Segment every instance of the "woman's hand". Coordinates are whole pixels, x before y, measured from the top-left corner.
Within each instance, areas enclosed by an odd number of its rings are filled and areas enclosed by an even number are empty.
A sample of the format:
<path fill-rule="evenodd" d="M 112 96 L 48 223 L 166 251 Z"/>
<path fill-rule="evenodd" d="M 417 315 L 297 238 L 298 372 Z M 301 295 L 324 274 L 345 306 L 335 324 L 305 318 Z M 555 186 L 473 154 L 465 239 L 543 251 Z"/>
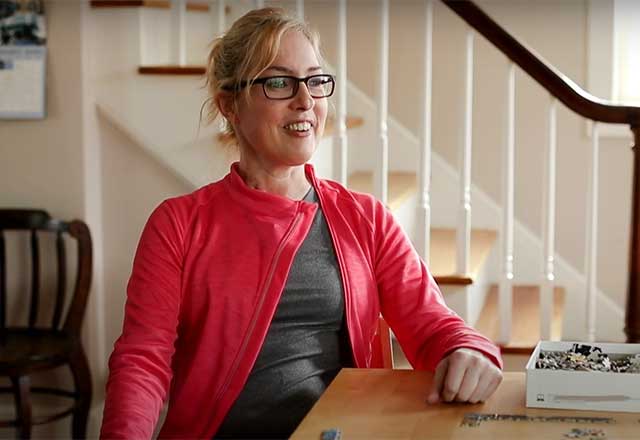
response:
<path fill-rule="evenodd" d="M 461 348 L 454 351 L 440 361 L 436 369 L 433 383 L 427 398 L 428 404 L 434 404 L 440 401 L 449 402 L 467 402 L 474 403 L 483 402 L 492 395 L 502 380 L 502 371 L 480 352 L 466 348 Z"/>

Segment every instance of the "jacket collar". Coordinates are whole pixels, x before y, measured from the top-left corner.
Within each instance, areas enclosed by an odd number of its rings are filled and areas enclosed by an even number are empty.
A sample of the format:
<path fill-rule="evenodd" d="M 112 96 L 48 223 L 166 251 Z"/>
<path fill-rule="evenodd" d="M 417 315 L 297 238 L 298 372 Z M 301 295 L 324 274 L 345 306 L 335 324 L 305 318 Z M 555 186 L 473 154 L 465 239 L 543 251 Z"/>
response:
<path fill-rule="evenodd" d="M 223 180 L 224 185 L 234 201 L 257 214 L 267 215 L 281 218 L 284 216 L 291 215 L 304 206 L 312 207 L 316 204 L 303 201 L 298 201 L 274 194 L 252 188 L 248 186 L 240 175 L 238 169 L 238 162 L 231 164 L 229 175 L 228 173 Z M 311 164 L 305 164 L 305 173 L 307 178 L 316 191 L 318 191 L 318 181 L 316 178 L 314 169 Z"/>

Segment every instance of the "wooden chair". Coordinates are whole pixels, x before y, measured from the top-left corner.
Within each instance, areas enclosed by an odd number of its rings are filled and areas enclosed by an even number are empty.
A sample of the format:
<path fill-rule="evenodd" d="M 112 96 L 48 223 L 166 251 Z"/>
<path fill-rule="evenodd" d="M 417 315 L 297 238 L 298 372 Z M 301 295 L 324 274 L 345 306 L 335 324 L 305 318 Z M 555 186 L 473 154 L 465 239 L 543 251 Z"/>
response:
<path fill-rule="evenodd" d="M 378 320 L 378 328 L 372 343 L 373 350 L 371 365 L 375 368 L 393 369 L 393 359 L 391 339 L 391 329 L 382 316 L 380 316 Z"/>
<path fill-rule="evenodd" d="M 47 212 L 39 210 L 12 210 L 0 209 L 0 375 L 11 378 L 12 386 L 1 387 L 0 392 L 15 394 L 16 420 L 0 420 L 0 427 L 16 427 L 20 438 L 30 438 L 32 425 L 47 423 L 72 414 L 72 438 L 85 438 L 92 393 L 91 377 L 86 355 L 81 343 L 81 329 L 90 286 L 92 269 L 92 244 L 89 229 L 84 222 L 77 220 L 67 222 L 51 219 Z M 18 320 L 16 315 L 23 313 L 12 311 L 11 326 L 7 321 L 7 259 L 11 258 L 6 251 L 7 231 L 22 231 L 29 236 L 31 262 L 30 266 L 31 278 L 30 292 L 18 291 L 20 302 L 28 305 L 26 320 Z M 59 367 L 69 365 L 76 389 L 72 391 L 51 387 L 31 387 L 30 375 Z M 32 416 L 31 393 L 41 393 L 62 397 L 73 398 L 73 405 L 59 412 L 38 418 Z M 75 284 L 70 298 L 66 298 L 67 265 L 65 235 L 75 240 L 77 251 L 77 266 Z M 57 281 L 46 287 L 41 272 L 43 258 L 51 256 L 57 261 Z M 50 298 L 51 309 L 44 310 L 39 319 L 39 312 L 44 308 L 42 300 L 49 291 L 56 293 L 54 298 Z M 49 252 L 41 252 L 47 242 L 53 249 Z M 45 239 L 44 235 L 50 235 L 51 239 Z M 42 324 L 46 315 L 46 324 Z"/>

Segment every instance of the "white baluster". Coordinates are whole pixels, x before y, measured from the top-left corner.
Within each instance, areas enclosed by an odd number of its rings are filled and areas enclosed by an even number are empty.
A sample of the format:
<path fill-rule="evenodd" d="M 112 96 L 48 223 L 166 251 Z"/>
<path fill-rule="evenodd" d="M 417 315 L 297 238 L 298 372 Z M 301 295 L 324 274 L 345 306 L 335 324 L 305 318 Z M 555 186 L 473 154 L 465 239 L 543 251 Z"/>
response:
<path fill-rule="evenodd" d="M 597 289 L 597 257 L 598 201 L 599 145 L 599 124 L 595 121 L 592 126 L 592 152 L 590 160 L 590 173 L 588 189 L 588 209 L 587 226 L 586 249 L 586 281 L 587 285 L 586 294 L 586 312 L 587 320 L 586 324 L 587 340 L 593 342 L 596 337 L 596 311 Z"/>
<path fill-rule="evenodd" d="M 389 32 L 389 0 L 381 0 L 381 18 L 380 41 L 379 80 L 380 80 L 377 103 L 378 105 L 378 135 L 380 144 L 378 154 L 378 161 L 375 171 L 374 187 L 376 196 L 384 203 L 387 203 L 388 160 L 388 128 L 387 124 L 388 112 L 388 88 Z"/>
<path fill-rule="evenodd" d="M 346 0 L 339 0 L 338 7 L 337 51 L 337 100 L 338 102 L 333 143 L 333 169 L 334 179 L 345 185 L 347 184 L 347 164 L 348 160 L 347 156 L 347 130 L 346 126 L 347 106 L 347 17 Z"/>
<path fill-rule="evenodd" d="M 150 64 L 150 62 L 147 51 L 147 31 L 145 23 L 145 8 L 138 8 L 138 23 L 139 45 L 139 55 L 140 65 L 143 66 Z"/>
<path fill-rule="evenodd" d="M 296 0 L 296 13 L 299 20 L 304 21 L 304 0 Z"/>
<path fill-rule="evenodd" d="M 467 32 L 466 45 L 465 82 L 464 109 L 463 132 L 464 137 L 461 146 L 459 155 L 460 163 L 461 186 L 460 203 L 460 210 L 457 234 L 457 273 L 466 275 L 469 271 L 469 262 L 471 227 L 471 170 L 472 136 L 473 92 L 473 56 L 474 34 L 473 30 L 469 28 Z"/>
<path fill-rule="evenodd" d="M 431 165 L 431 151 L 432 147 L 431 140 L 432 102 L 432 48 L 433 26 L 433 0 L 425 0 L 425 29 L 424 40 L 425 44 L 423 81 L 424 87 L 422 132 L 420 149 L 419 176 L 420 185 L 418 209 L 418 227 L 419 231 L 417 247 L 419 253 L 425 261 L 429 262 L 431 216 L 430 195 Z"/>
<path fill-rule="evenodd" d="M 171 27 L 171 32 L 172 52 L 173 62 L 180 66 L 186 66 L 186 0 L 173 0 L 171 3 L 172 12 Z"/>
<path fill-rule="evenodd" d="M 502 194 L 503 216 L 501 236 L 502 240 L 502 273 L 499 288 L 499 309 L 500 325 L 499 342 L 506 345 L 511 339 L 512 313 L 512 297 L 514 239 L 514 197 L 515 143 L 515 66 L 514 62 L 509 62 L 507 78 L 507 92 L 506 137 L 504 146 L 503 165 L 503 185 Z"/>
<path fill-rule="evenodd" d="M 551 95 L 549 110 L 549 126 L 548 141 L 545 160 L 545 169 L 543 210 L 543 270 L 544 274 L 540 292 L 540 336 L 542 340 L 550 340 L 553 314 L 555 279 L 555 263 L 554 259 L 555 249 L 555 212 L 556 190 L 556 157 L 557 135 L 557 119 L 556 115 L 557 99 Z"/>
<path fill-rule="evenodd" d="M 217 33 L 218 35 L 222 35 L 226 30 L 226 7 L 225 0 L 217 0 L 216 5 Z"/>

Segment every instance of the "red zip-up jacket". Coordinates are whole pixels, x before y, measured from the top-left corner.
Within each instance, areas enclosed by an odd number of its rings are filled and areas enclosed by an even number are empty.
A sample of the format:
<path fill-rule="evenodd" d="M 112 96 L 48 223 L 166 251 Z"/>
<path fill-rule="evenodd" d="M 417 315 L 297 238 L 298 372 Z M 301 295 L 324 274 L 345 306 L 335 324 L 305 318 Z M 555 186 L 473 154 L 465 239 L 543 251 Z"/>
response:
<path fill-rule="evenodd" d="M 190 194 L 165 201 L 151 214 L 140 239 L 128 287 L 123 330 L 111 356 L 101 437 L 105 438 L 150 439 L 164 401 L 169 394 L 168 413 L 159 438 L 212 438 L 242 389 L 261 348 L 296 253 L 311 226 L 317 204 L 297 201 L 247 187 L 234 164 L 226 177 Z M 344 289 L 347 324 L 355 367 L 381 367 L 372 363 L 373 345 L 380 312 L 393 330 L 411 364 L 417 369 L 433 370 L 446 353 L 465 346 L 482 352 L 501 368 L 502 364 L 498 348 L 471 328 L 444 304 L 439 288 L 391 213 L 370 195 L 351 191 L 337 183 L 316 178 L 311 164 L 306 166 L 306 174 L 316 191 L 333 240 Z"/>

